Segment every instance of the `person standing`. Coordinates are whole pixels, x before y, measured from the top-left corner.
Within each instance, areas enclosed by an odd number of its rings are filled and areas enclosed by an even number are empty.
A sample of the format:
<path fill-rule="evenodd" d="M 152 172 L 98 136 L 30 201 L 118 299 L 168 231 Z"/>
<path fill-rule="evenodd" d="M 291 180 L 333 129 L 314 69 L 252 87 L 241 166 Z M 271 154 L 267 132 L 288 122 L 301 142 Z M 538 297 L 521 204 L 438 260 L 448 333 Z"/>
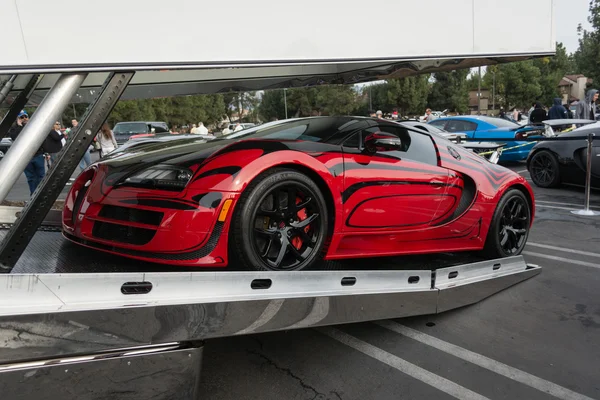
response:
<path fill-rule="evenodd" d="M 113 131 L 109 127 L 108 123 L 104 123 L 102 126 L 97 138 L 100 145 L 100 150 L 101 152 L 100 157 L 103 157 L 113 151 L 118 147 Z"/>
<path fill-rule="evenodd" d="M 25 175 L 26 175 L 30 191 L 30 195 L 32 195 L 45 175 L 44 157 L 43 152 L 43 147 L 40 147 L 28 163 L 24 171 Z M 8 132 L 11 139 L 15 141 L 29 121 L 29 115 L 23 110 L 18 114 L 16 123 Z"/>
<path fill-rule="evenodd" d="M 596 116 L 595 114 L 596 110 L 596 105 L 595 103 L 598 99 L 598 90 L 594 89 L 590 89 L 586 94 L 585 99 L 580 101 L 577 105 L 575 115 L 575 119 L 595 120 Z"/>
<path fill-rule="evenodd" d="M 562 104 L 562 99 L 560 98 L 554 98 L 553 101 L 553 105 L 550 109 L 548 113 L 548 119 L 555 119 L 553 120 L 560 119 L 568 119 L 568 114 L 567 110 Z"/>
<path fill-rule="evenodd" d="M 204 126 L 203 122 L 199 122 L 197 130 L 196 134 L 197 133 L 203 135 L 208 135 L 208 129 Z"/>
<path fill-rule="evenodd" d="M 534 108 L 534 109 L 531 113 L 529 118 L 529 122 L 535 124 L 540 124 L 545 120 L 547 119 L 547 113 L 543 106 L 540 102 L 536 102 Z"/>
<path fill-rule="evenodd" d="M 58 154 L 66 143 L 66 140 L 61 130 L 60 131 L 61 123 L 58 121 L 56 121 L 53 129 L 49 133 L 43 144 L 43 150 L 49 154 L 51 166 L 55 163 Z"/>

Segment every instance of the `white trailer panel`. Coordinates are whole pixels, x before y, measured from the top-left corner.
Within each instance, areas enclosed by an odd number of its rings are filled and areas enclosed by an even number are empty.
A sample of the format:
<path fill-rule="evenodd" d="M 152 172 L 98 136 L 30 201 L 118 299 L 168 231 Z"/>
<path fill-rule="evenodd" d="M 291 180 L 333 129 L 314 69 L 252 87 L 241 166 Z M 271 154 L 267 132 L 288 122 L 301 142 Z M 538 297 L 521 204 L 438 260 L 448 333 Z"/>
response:
<path fill-rule="evenodd" d="M 159 66 L 196 65 L 304 63 L 364 61 L 537 54 L 555 52 L 552 15 L 553 0 L 421 0 L 381 0 L 375 3 L 361 1 L 307 0 L 301 3 L 288 3 L 275 0 L 193 2 L 182 0 L 159 1 L 155 0 L 105 0 L 101 2 L 83 2 L 75 0 L 0 0 L 5 30 L 8 34 L 0 60 L 0 68 L 6 71 L 20 69 L 68 66 L 96 67 L 103 66 Z"/>

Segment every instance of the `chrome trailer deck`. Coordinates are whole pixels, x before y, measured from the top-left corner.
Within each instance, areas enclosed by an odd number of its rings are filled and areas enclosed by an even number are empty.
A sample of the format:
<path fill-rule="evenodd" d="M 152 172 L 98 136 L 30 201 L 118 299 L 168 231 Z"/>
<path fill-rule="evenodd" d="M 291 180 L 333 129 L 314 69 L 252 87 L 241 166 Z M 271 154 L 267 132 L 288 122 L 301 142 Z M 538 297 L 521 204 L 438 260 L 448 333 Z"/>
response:
<path fill-rule="evenodd" d="M 181 399 L 196 399 L 204 341 L 209 339 L 394 318 L 436 314 L 475 303 L 541 272 L 540 267 L 526 263 L 521 256 L 503 259 L 468 262 L 472 256 L 459 254 L 428 257 L 396 257 L 382 260 L 382 270 L 364 271 L 369 260 L 326 266 L 335 270 L 302 272 L 264 272 L 173 270 L 169 266 L 148 264 L 129 260 L 73 245 L 50 225 L 35 234 L 23 255 L 11 273 L 0 275 L 0 333 L 0 391 L 10 398 L 77 398 L 93 392 L 108 396 L 128 392 L 146 398 L 163 392 Z M 0 239 L 8 231 L 0 229 Z"/>

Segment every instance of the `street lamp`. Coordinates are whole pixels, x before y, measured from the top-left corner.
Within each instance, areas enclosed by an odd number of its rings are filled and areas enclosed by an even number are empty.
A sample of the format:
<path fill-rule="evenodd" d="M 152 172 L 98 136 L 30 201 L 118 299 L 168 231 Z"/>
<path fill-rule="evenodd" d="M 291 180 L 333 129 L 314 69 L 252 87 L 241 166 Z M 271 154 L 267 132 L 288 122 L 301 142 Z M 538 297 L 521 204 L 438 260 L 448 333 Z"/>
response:
<path fill-rule="evenodd" d="M 493 110 L 495 113 L 495 74 L 496 74 L 495 70 L 492 71 L 493 77 L 493 93 L 492 98 L 493 106 Z"/>
<path fill-rule="evenodd" d="M 479 66 L 478 70 L 479 74 L 478 85 L 478 115 L 481 115 L 481 66 Z"/>
<path fill-rule="evenodd" d="M 288 119 L 287 103 L 286 92 L 286 88 L 283 89 L 284 93 L 284 98 L 285 114 L 285 119 Z"/>

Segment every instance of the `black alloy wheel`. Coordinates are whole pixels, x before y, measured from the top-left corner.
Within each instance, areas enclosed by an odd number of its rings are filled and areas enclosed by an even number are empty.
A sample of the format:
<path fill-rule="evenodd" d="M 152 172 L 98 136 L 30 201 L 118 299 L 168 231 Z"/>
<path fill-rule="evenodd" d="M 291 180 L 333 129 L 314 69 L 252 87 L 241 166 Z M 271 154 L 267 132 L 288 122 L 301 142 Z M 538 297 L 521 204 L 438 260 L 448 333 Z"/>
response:
<path fill-rule="evenodd" d="M 530 229 L 531 223 L 531 206 L 526 196 L 519 189 L 510 189 L 502 198 L 499 203 L 494 214 L 488 234 L 484 251 L 486 255 L 492 258 L 499 258 L 519 255 L 523 250 L 526 244 Z"/>
<path fill-rule="evenodd" d="M 546 150 L 541 150 L 534 154 L 530 162 L 529 170 L 532 180 L 537 186 L 545 188 L 557 187 L 560 183 L 559 165 L 555 155 Z"/>
<path fill-rule="evenodd" d="M 502 248 L 507 255 L 514 255 L 519 254 L 525 244 L 528 232 L 530 218 L 529 213 L 529 207 L 522 198 L 515 196 L 510 199 L 506 204 L 503 209 L 499 228 L 500 244 Z"/>
<path fill-rule="evenodd" d="M 246 268 L 262 270 L 285 271 L 303 270 L 311 267 L 321 256 L 328 230 L 328 220 L 326 203 L 317 185 L 308 177 L 294 170 L 277 169 L 255 180 L 244 193 L 236 209 L 239 211 L 234 218 L 233 235 L 233 243 L 235 247 L 231 249 Z"/>

